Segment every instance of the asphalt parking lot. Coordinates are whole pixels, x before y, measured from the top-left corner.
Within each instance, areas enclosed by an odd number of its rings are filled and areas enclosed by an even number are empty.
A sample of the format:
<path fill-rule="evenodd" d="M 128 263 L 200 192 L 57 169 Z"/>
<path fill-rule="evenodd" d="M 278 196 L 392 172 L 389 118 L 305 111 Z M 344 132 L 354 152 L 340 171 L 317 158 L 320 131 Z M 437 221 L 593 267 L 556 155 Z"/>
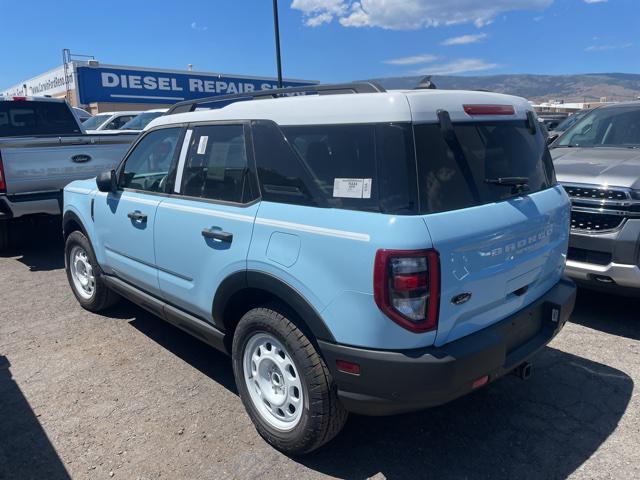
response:
<path fill-rule="evenodd" d="M 423 412 L 388 418 L 351 417 L 341 435 L 326 447 L 304 458 L 288 458 L 267 445 L 256 433 L 236 393 L 230 362 L 225 356 L 125 301 L 102 316 L 81 310 L 68 287 L 63 265 L 62 244 L 55 228 L 50 227 L 0 257 L 0 479 L 114 478 L 133 479 L 257 478 L 473 478 L 640 478 L 640 312 L 640 301 L 580 291 L 575 314 L 563 332 L 535 360 L 533 377 L 526 383 L 511 375 L 469 396 L 442 407 Z"/>

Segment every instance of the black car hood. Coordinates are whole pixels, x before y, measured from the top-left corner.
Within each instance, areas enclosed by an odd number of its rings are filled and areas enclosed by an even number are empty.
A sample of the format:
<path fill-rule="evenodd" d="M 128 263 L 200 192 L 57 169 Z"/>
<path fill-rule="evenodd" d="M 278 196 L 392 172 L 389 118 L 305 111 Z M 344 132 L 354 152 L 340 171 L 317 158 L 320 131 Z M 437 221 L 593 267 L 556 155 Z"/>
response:
<path fill-rule="evenodd" d="M 640 190 L 640 149 L 606 148 L 599 147 L 595 148 L 560 147 L 550 150 L 553 160 L 557 176 L 559 182 L 615 186 L 635 188 Z"/>

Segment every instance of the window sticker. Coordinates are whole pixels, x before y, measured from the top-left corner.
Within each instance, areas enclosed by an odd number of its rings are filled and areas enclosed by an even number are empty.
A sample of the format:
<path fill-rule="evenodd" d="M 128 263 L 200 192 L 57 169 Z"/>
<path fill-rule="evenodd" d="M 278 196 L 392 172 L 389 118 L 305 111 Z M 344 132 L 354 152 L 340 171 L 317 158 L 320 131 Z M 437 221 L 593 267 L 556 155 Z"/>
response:
<path fill-rule="evenodd" d="M 201 136 L 199 140 L 198 148 L 197 149 L 197 153 L 198 155 L 202 155 L 206 153 L 206 151 L 208 140 L 208 136 Z"/>
<path fill-rule="evenodd" d="M 338 198 L 371 198 L 371 187 L 372 179 L 370 178 L 365 179 L 345 178 L 335 178 L 334 181 L 333 197 Z"/>

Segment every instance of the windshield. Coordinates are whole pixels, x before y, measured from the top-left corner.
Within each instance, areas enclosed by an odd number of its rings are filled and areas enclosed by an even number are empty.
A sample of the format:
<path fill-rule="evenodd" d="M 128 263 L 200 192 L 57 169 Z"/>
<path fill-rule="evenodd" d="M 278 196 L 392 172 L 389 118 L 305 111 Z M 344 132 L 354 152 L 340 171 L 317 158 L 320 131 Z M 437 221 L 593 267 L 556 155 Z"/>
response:
<path fill-rule="evenodd" d="M 119 130 L 143 130 L 151 121 L 160 116 L 162 116 L 165 112 L 146 112 L 138 115 L 122 126 Z"/>
<path fill-rule="evenodd" d="M 61 102 L 15 101 L 0 101 L 0 137 L 16 136 L 80 134 L 81 131 L 73 114 L 66 104 Z"/>
<path fill-rule="evenodd" d="M 619 147 L 640 147 L 640 106 L 601 108 L 594 110 L 579 120 L 574 126 L 569 128 L 558 141 L 556 146 L 565 147 L 596 147 L 600 146 Z"/>
<path fill-rule="evenodd" d="M 578 112 L 573 114 L 559 124 L 554 130 L 562 132 L 566 130 L 573 125 L 588 112 L 584 111 L 585 112 Z"/>
<path fill-rule="evenodd" d="M 525 194 L 538 192 L 556 184 L 552 161 L 543 136 L 539 129 L 532 135 L 525 121 L 472 122 L 454 124 L 455 137 L 445 138 L 438 124 L 421 124 L 415 126 L 415 138 L 422 209 L 426 214 L 454 210 L 503 201 Z"/>
<path fill-rule="evenodd" d="M 87 130 L 96 130 L 108 120 L 113 115 L 107 114 L 105 115 L 97 115 L 90 118 L 83 122 L 83 127 Z"/>

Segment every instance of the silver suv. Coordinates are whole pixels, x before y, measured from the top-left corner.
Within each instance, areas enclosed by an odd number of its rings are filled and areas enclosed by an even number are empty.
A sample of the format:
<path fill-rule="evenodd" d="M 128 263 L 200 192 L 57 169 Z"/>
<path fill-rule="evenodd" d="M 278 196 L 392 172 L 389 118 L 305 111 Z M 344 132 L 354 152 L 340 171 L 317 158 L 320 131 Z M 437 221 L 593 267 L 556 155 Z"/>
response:
<path fill-rule="evenodd" d="M 597 108 L 583 117 L 550 146 L 559 183 L 563 184 L 572 201 L 571 234 L 566 273 L 582 285 L 591 288 L 612 290 L 619 293 L 636 295 L 640 293 L 640 270 L 639 263 L 640 241 L 640 101 Z"/>

